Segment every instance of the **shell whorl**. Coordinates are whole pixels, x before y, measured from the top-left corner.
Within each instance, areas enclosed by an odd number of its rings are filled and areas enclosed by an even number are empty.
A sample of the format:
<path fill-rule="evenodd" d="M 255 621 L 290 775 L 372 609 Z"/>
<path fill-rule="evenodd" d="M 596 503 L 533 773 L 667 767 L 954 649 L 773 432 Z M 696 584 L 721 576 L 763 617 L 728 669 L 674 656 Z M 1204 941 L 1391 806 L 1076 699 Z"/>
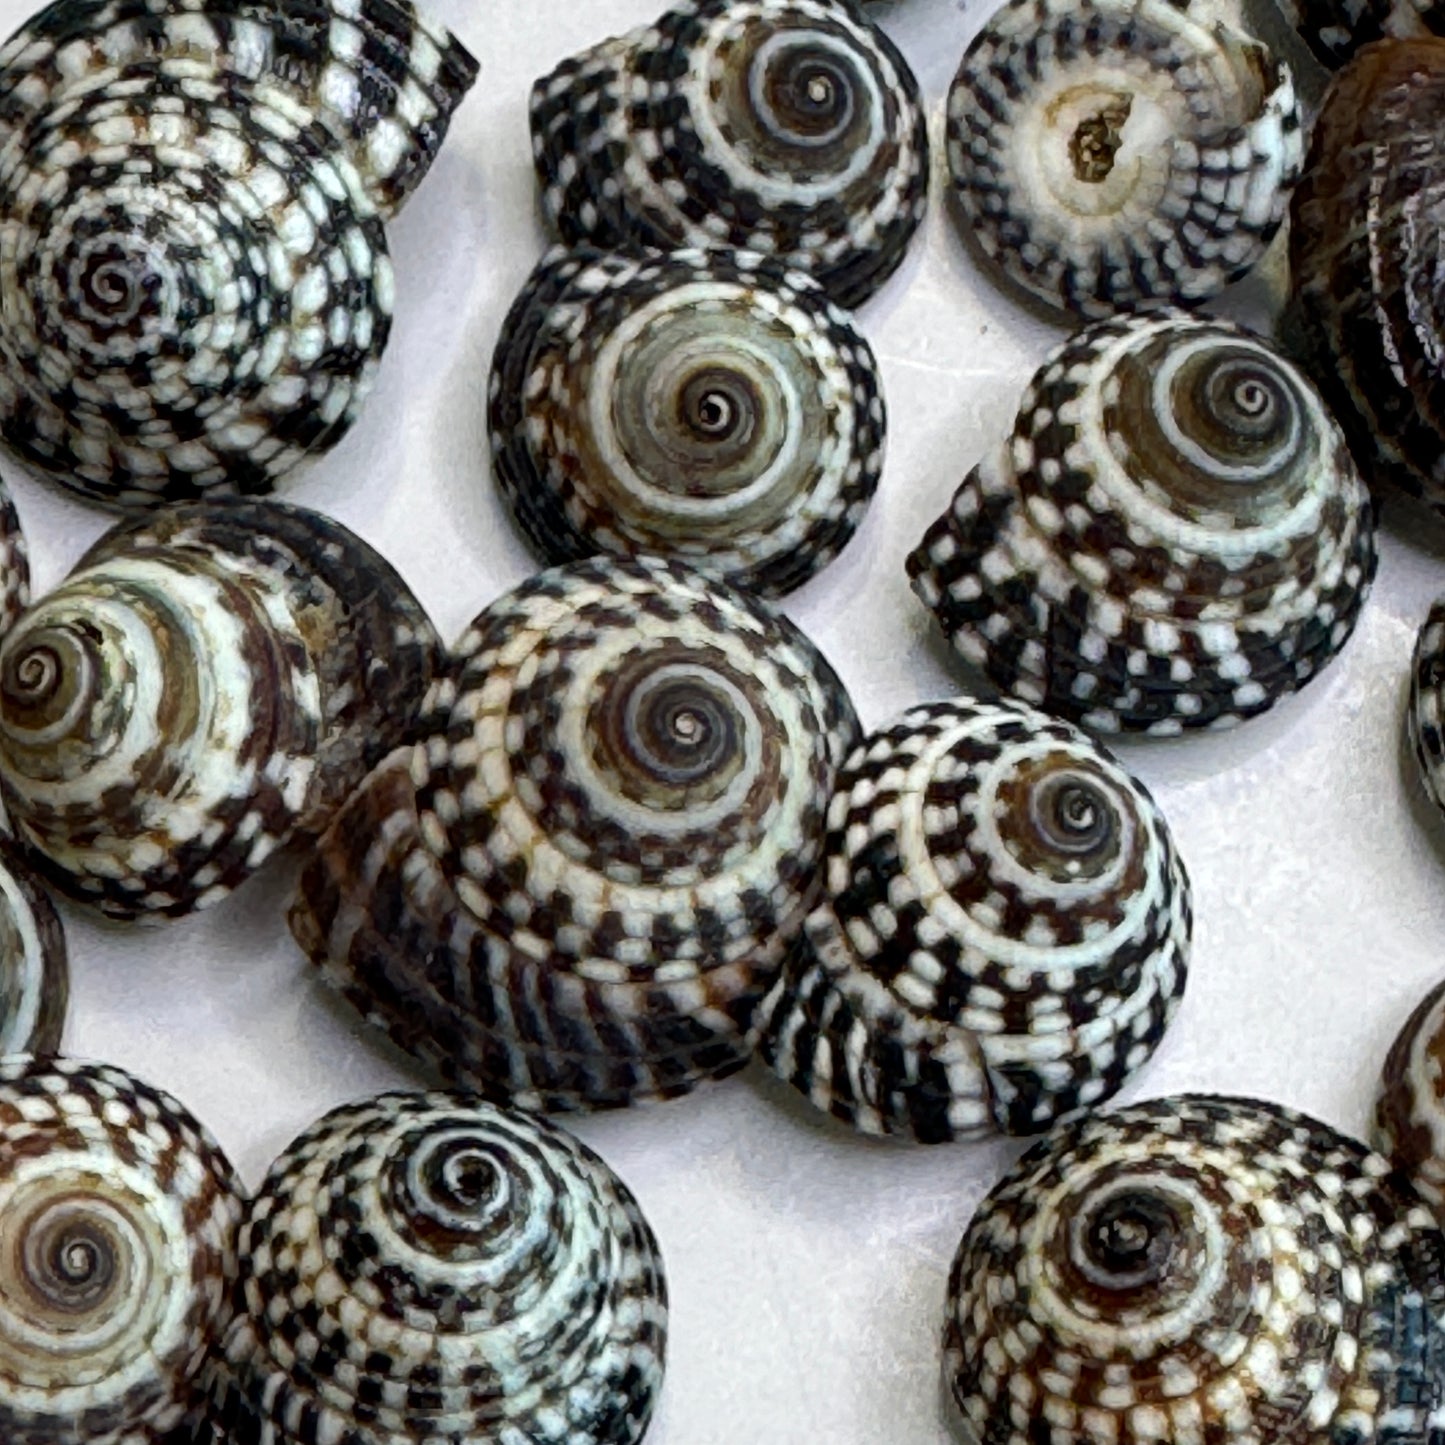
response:
<path fill-rule="evenodd" d="M 1392 1046 L 1385 1063 L 1375 1117 L 1376 1141 L 1381 1153 L 1410 1178 L 1419 1195 L 1445 1220 L 1445 1067 L 1445 982 L 1432 989 L 1414 1010 Z"/>
<path fill-rule="evenodd" d="M 46 894 L 23 862 L 5 845 L 0 845 L 0 1057 L 54 1054 L 60 1046 L 69 998 L 69 972 L 65 936 L 61 922 Z"/>
<path fill-rule="evenodd" d="M 876 361 L 866 341 L 809 276 L 750 254 L 696 251 L 641 258 L 585 250 L 555 252 L 543 261 L 510 311 L 493 361 L 489 411 L 495 474 L 514 515 L 537 551 L 550 562 L 573 561 L 600 552 L 624 555 L 645 552 L 679 557 L 767 595 L 795 588 L 832 560 L 851 537 L 876 487 L 883 460 L 884 409 Z"/>
<path fill-rule="evenodd" d="M 621 249 L 715 247 L 762 252 L 814 275 L 840 305 L 855 306 L 872 294 L 899 266 L 926 207 L 928 144 L 918 85 L 899 51 L 849 0 L 684 0 L 650 25 L 573 57 L 534 85 L 531 106 L 533 149 L 545 211 L 564 242 Z"/>
<path fill-rule="evenodd" d="M 1430 1216 L 1380 1157 L 1325 1125 L 1271 1104 L 1187 1096 L 1149 1103 L 1064 1126 L 1034 1147 L 989 1195 L 962 1241 L 952 1269 L 945 1334 L 946 1372 L 970 1442 L 1017 1445 L 1046 1436 L 1058 1445 L 1184 1445 L 1206 1433 L 1232 1439 L 1425 1441 L 1434 1437 L 1445 1396 L 1445 1242 Z"/>
<path fill-rule="evenodd" d="M 240 1228 L 241 1301 L 212 1390 L 218 1424 L 242 1441 L 346 1440 L 355 1445 L 405 1445 L 418 1440 L 525 1441 L 548 1445 L 633 1445 L 642 1438 L 661 1384 L 667 1324 L 666 1286 L 657 1242 L 629 1190 L 595 1154 L 545 1121 L 491 1107 L 465 1094 L 392 1094 L 335 1110 L 305 1132 L 274 1165 Z"/>
<path fill-rule="evenodd" d="M 0 643 L 0 788 L 13 825 L 48 878 L 73 896 L 117 916 L 181 913 L 219 901 L 296 832 L 319 832 L 372 765 L 406 738 L 440 649 L 430 623 L 397 574 L 367 544 L 327 518 L 279 503 L 209 502 L 175 508 L 109 531 L 61 586 L 34 605 Z"/>
<path fill-rule="evenodd" d="M 934 612 L 959 653 L 1007 692 L 1099 731 L 1177 732 L 1184 728 L 1228 726 L 1263 711 L 1310 680 L 1345 644 L 1374 577 L 1374 513 L 1341 435 L 1307 378 L 1262 340 L 1227 323 L 1162 313 L 1087 326 L 1046 360 L 1025 394 L 1009 441 L 974 469 L 907 563 L 915 591 Z"/>
<path fill-rule="evenodd" d="M 107 505 L 138 509 L 211 491 L 266 492 L 284 472 L 341 438 L 370 388 L 389 329 L 393 284 L 383 225 L 429 168 L 476 67 L 462 47 L 401 0 L 291 6 L 273 13 L 241 0 L 58 0 L 16 32 L 0 55 L 0 436 L 35 469 Z"/>
<path fill-rule="evenodd" d="M 763 603 L 683 564 L 644 558 L 589 561 L 546 571 L 493 604 L 476 620 L 429 699 L 416 752 L 380 768 L 341 814 L 303 875 L 291 922 L 296 938 L 336 986 L 403 1045 L 454 1078 L 530 1108 L 600 1107 L 677 1094 L 742 1067 L 750 1052 L 750 1016 L 796 938 L 816 896 L 827 802 L 838 767 L 859 734 L 850 699 L 826 661 L 799 631 Z"/>
<path fill-rule="evenodd" d="M 6 1247 L 0 1251 L 0 1433 L 9 1445 L 156 1445 L 198 1413 L 198 1374 L 228 1322 L 236 1270 L 235 1235 L 241 1212 L 238 1181 L 214 1140 L 175 1100 L 111 1066 L 13 1059 L 0 1062 L 0 1209 Z"/>
<path fill-rule="evenodd" d="M 1165 821 L 1148 794 L 1111 756 L 1075 728 L 1023 706 L 958 700 L 916 708 L 866 739 L 845 763 L 829 810 L 824 899 L 809 917 L 802 948 L 759 1009 L 760 1052 L 771 1066 L 818 1105 L 867 1133 L 903 1133 L 926 1142 L 1044 1130 L 1060 1116 L 1109 1097 L 1152 1055 L 1183 995 L 1192 918 L 1188 878 Z"/>

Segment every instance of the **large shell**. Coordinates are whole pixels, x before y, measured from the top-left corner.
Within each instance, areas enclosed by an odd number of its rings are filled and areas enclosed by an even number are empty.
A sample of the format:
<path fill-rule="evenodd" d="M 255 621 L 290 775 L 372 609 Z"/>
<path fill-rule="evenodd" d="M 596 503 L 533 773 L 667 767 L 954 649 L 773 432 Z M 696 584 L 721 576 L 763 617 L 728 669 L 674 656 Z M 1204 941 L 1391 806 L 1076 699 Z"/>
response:
<path fill-rule="evenodd" d="M 916 593 L 936 614 L 958 652 L 1007 692 L 1099 731 L 1177 732 L 1185 728 L 1226 726 L 1259 713 L 1307 682 L 1344 646 L 1375 574 L 1373 513 L 1342 437 L 1307 379 L 1257 337 L 1223 322 L 1165 314 L 1090 325 L 1052 353 L 1026 391 L 1009 441 L 976 467 L 907 563 Z"/>
<path fill-rule="evenodd" d="M 759 1011 L 760 1051 L 777 1072 L 826 1110 L 869 1133 L 905 1133 L 926 1142 L 1046 1129 L 1059 1116 L 1108 1098 L 1152 1054 L 1183 996 L 1192 917 L 1188 879 L 1165 822 L 1146 790 L 1078 729 L 1022 706 L 958 700 L 915 708 L 864 741 L 846 762 L 829 810 L 824 899 L 807 920 L 804 949 L 789 964 Z"/>
<path fill-rule="evenodd" d="M 1260 43 L 1230 26 L 1212 0 L 1105 0 L 1082 8 L 1070 0 L 1011 0 L 995 13 L 969 47 L 950 92 L 947 153 L 962 211 L 981 247 L 1015 281 L 1052 306 L 1094 317 L 1160 303 L 1197 304 L 1218 292 L 1257 263 L 1283 220 L 1303 156 L 1302 120 L 1290 70 Z"/>
<path fill-rule="evenodd" d="M 990 1194 L 964 1236 L 951 1273 L 945 1340 L 947 1374 L 971 1445 L 1099 1445 L 1173 1445 L 1377 1441 L 1416 1445 L 1437 1439 L 1445 1388 L 1445 1242 L 1430 1216 L 1380 1157 L 1318 1121 L 1266 1103 L 1184 1096 L 1071 1123 L 1035 1146 Z"/>
<path fill-rule="evenodd" d="M 111 506 L 143 507 L 216 489 L 255 493 L 344 434 L 372 383 L 389 328 L 393 287 L 384 226 L 428 169 L 477 67 L 465 50 L 403 0 L 334 0 L 267 7 L 241 0 L 57 0 L 15 33 L 0 54 L 0 436 L 34 468 Z"/>
<path fill-rule="evenodd" d="M 750 1020 L 816 898 L 826 807 L 838 766 L 859 736 L 852 704 L 825 659 L 789 622 L 746 594 L 679 564 L 646 559 L 589 561 L 541 573 L 479 615 L 429 699 L 416 752 L 383 765 L 338 817 L 303 876 L 291 919 L 294 935 L 331 981 L 399 1043 L 451 1077 L 532 1108 L 600 1107 L 677 1094 L 742 1067 L 751 1051 Z"/>
<path fill-rule="evenodd" d="M 548 562 L 567 562 L 599 553 L 675 555 L 766 594 L 797 587 L 830 561 L 851 537 L 876 487 L 883 456 L 884 412 L 876 363 L 869 345 L 810 277 L 747 253 L 685 252 L 637 259 L 585 249 L 551 253 L 533 275 L 508 316 L 494 358 L 490 392 L 492 448 L 497 480 L 522 529 Z"/>
<path fill-rule="evenodd" d="M 423 611 L 389 563 L 338 523 L 283 503 L 213 501 L 178 507 L 114 528 L 85 556 L 66 582 L 33 606 L 0 643 L 0 788 L 14 828 L 56 886 L 112 915 L 178 914 L 216 902 L 297 832 L 319 832 L 372 765 L 408 737 L 440 646 Z"/>
<path fill-rule="evenodd" d="M 1293 201 L 1290 247 L 1294 292 L 1285 328 L 1339 422 L 1367 480 L 1391 482 L 1445 511 L 1445 299 L 1445 135 L 1438 123 L 1445 96 L 1445 39 L 1381 43 L 1362 52 L 1333 82 L 1313 134 L 1306 172 Z"/>
<path fill-rule="evenodd" d="M 0 1437 L 9 1445 L 155 1445 L 198 1413 L 198 1374 L 228 1323 L 236 1271 L 235 1236 L 241 1213 L 238 1181 L 214 1140 L 177 1101 L 116 1068 L 64 1060 L 44 1063 L 14 1058 L 0 1063 L 0 1300 Z"/>
<path fill-rule="evenodd" d="M 6 845 L 0 844 L 0 1056 L 53 1054 L 60 1045 L 67 1009 L 69 988 L 67 952 L 62 924 L 48 898 L 23 862 Z"/>
<path fill-rule="evenodd" d="M 1445 1219 L 1445 981 L 1430 991 L 1413 1012 L 1387 1055 L 1375 1119 L 1377 1145 L 1396 1167 L 1408 1174 L 1420 1195 Z"/>
<path fill-rule="evenodd" d="M 721 247 L 762 252 L 814 274 L 839 304 L 854 307 L 873 293 L 897 268 L 925 210 L 929 149 L 918 84 L 897 48 L 847 0 L 684 0 L 651 24 L 571 58 L 534 85 L 531 106 L 533 145 L 545 212 L 565 242 L 615 248 Z"/>
<path fill-rule="evenodd" d="M 273 1167 L 241 1226 L 241 1307 L 225 1344 L 215 1395 L 218 1421 L 240 1445 L 343 1441 L 348 1445 L 512 1445 L 635 1445 L 645 1431 L 662 1379 L 667 1317 L 665 1285 L 658 1245 L 631 1193 L 597 1155 L 543 1120 L 495 1109 L 468 1095 L 393 1094 L 336 1109 L 300 1136 Z"/>

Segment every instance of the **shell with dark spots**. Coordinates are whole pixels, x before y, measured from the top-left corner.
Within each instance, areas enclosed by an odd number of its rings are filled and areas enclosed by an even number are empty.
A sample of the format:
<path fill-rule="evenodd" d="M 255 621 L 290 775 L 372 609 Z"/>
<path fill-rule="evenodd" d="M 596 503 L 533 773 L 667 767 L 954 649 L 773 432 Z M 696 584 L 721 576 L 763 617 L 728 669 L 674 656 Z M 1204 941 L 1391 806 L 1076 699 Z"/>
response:
<path fill-rule="evenodd" d="M 25 863 L 9 845 L 0 844 L 0 1056 L 55 1054 L 61 1043 L 69 996 L 69 972 L 65 936 L 61 921 L 44 890 Z"/>
<path fill-rule="evenodd" d="M 1409 1176 L 1420 1196 L 1445 1220 L 1445 982 L 1432 989 L 1414 1010 L 1392 1046 L 1385 1063 L 1375 1118 L 1376 1142 L 1381 1152 L 1399 1169 Z"/>

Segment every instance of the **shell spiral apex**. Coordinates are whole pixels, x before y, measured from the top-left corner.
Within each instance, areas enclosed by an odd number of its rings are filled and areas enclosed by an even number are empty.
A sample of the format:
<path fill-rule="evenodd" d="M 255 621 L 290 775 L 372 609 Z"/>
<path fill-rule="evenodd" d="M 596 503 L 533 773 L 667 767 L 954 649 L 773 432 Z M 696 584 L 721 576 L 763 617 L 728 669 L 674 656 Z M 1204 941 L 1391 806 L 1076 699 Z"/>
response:
<path fill-rule="evenodd" d="M 1445 1056 L 1445 981 L 1430 991 L 1413 1012 L 1387 1055 L 1375 1117 L 1376 1141 L 1381 1152 L 1411 1180 L 1420 1195 L 1440 1217 L 1445 1220 L 1445 1073 L 1440 1065 Z"/>

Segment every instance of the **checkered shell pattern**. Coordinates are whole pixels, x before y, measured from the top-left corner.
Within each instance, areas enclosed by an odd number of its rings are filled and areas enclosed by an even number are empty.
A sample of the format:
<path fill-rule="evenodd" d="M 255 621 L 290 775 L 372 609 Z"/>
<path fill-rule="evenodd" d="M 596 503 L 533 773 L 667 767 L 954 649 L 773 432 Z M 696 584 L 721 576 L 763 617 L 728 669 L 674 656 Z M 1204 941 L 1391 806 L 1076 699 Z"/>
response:
<path fill-rule="evenodd" d="M 1445 1066 L 1445 983 L 1439 984 L 1422 999 L 1393 1044 L 1385 1062 L 1375 1116 L 1375 1139 L 1380 1152 L 1411 1179 L 1419 1195 L 1445 1220 Z"/>
<path fill-rule="evenodd" d="M 1255 266 L 1280 226 L 1303 161 L 1302 118 L 1291 71 L 1262 44 L 1225 23 L 1212 0 L 1106 0 L 1083 7 L 1061 0 L 1009 0 L 980 31 L 962 61 L 948 101 L 948 159 L 963 217 L 982 250 L 1015 282 L 1053 307 L 1090 317 L 1163 304 L 1193 305 L 1211 297 Z"/>
<path fill-rule="evenodd" d="M 1202 1441 L 1381 1442 L 1422 1445 L 1438 1440 L 1445 1394 L 1445 1244 L 1431 1216 L 1383 1159 L 1326 1125 L 1274 1105 L 1239 1099 L 1190 1096 L 1147 1103 L 1069 1124 L 1036 1145 L 990 1194 L 970 1225 L 952 1266 L 945 1330 L 946 1373 L 970 1445 L 1190 1445 Z"/>
<path fill-rule="evenodd" d="M 213 1381 L 216 1420 L 231 1445 L 418 1445 L 634 1445 L 643 1438 L 662 1381 L 667 1321 L 666 1288 L 658 1245 L 632 1194 L 596 1154 L 545 1121 L 491 1107 L 471 1095 L 389 1094 L 334 1110 L 299 1137 L 273 1167 L 242 1223 L 240 1304 Z"/>
<path fill-rule="evenodd" d="M 906 1135 L 928 1143 L 1043 1130 L 1065 1114 L 1097 1104 L 1117 1091 L 1153 1053 L 1180 1003 L 1186 979 L 1192 919 L 1189 881 L 1163 817 L 1142 785 L 1077 728 L 1017 704 L 961 700 L 918 707 L 867 738 L 844 764 L 828 814 L 824 899 L 807 919 L 805 942 L 759 1010 L 760 1053 L 771 1066 L 821 1108 L 867 1133 Z"/>
<path fill-rule="evenodd" d="M 10 845 L 0 843 L 0 1056 L 53 1054 L 59 1049 L 67 1010 L 69 990 L 68 958 L 63 926 L 50 900 L 25 862 Z"/>
<path fill-rule="evenodd" d="M 1412 662 L 1410 697 L 1406 716 L 1410 741 L 1419 767 L 1421 780 L 1427 795 L 1438 808 L 1445 810 L 1445 597 L 1441 597 L 1432 607 L 1417 637 Z"/>
<path fill-rule="evenodd" d="M 1227 323 L 1171 313 L 1119 319 L 1087 327 L 1049 356 L 1026 391 L 1008 442 L 976 467 L 907 562 L 915 591 L 936 616 L 960 655 L 1006 692 L 1100 732 L 1179 733 L 1182 729 L 1230 726 L 1260 713 L 1307 683 L 1339 652 L 1352 631 L 1376 570 L 1373 510 L 1341 435 L 1307 377 L 1259 338 Z"/>
<path fill-rule="evenodd" d="M 476 63 L 451 37 L 401 0 L 289 0 L 268 8 L 237 0 L 54 0 L 0 50 L 0 437 L 33 469 L 114 508 L 139 509 L 211 492 L 263 493 L 300 461 L 333 445 L 347 430 L 373 382 L 390 325 L 393 281 L 383 222 L 399 208 L 434 160 L 455 108 L 476 76 Z"/>
<path fill-rule="evenodd" d="M 30 601 L 30 574 L 28 552 L 18 514 L 8 489 L 0 478 L 0 636 L 10 627 Z"/>
<path fill-rule="evenodd" d="M 490 384 L 491 447 L 497 483 L 529 541 L 548 563 L 573 561 L 598 553 L 625 555 L 647 552 L 678 557 L 766 595 L 800 586 L 836 556 L 857 528 L 876 487 L 883 461 L 884 407 L 876 361 L 866 341 L 811 277 L 748 253 L 690 251 L 641 258 L 584 250 L 555 250 L 538 267 L 510 311 L 496 350 Z"/>
<path fill-rule="evenodd" d="M 563 241 L 617 249 L 717 247 L 761 252 L 814 275 L 838 304 L 852 308 L 868 298 L 898 267 L 927 206 L 928 140 L 918 84 L 900 53 L 850 0 L 684 0 L 653 23 L 569 59 L 534 85 L 531 103 L 533 149 L 545 213 Z"/>
<path fill-rule="evenodd" d="M 114 527 L 0 642 L 0 792 L 16 833 L 52 884 L 112 916 L 176 915 L 218 902 L 297 832 L 317 833 L 375 763 L 408 738 L 441 646 L 424 612 L 388 562 L 340 524 L 283 502 L 213 501 L 177 507 Z"/>
<path fill-rule="evenodd" d="M 301 946 L 354 1005 L 442 1075 L 531 1109 L 600 1108 L 677 1095 L 743 1067 L 752 1049 L 752 1014 L 795 942 L 818 893 L 826 807 L 839 766 L 860 736 L 850 699 L 825 659 L 797 629 L 759 600 L 679 563 L 641 558 L 584 562 L 543 572 L 491 606 L 474 621 L 424 708 L 422 743 L 378 769 L 337 818 L 302 877 L 290 924 Z"/>
<path fill-rule="evenodd" d="M 234 1172 L 209 1134 L 178 1102 L 117 1068 L 68 1060 L 0 1060 L 0 1211 L 5 1247 L 0 1253 L 0 1437 L 9 1445 L 156 1445 L 189 1439 L 189 1423 L 201 1413 L 200 1372 L 230 1317 L 241 1201 Z"/>

